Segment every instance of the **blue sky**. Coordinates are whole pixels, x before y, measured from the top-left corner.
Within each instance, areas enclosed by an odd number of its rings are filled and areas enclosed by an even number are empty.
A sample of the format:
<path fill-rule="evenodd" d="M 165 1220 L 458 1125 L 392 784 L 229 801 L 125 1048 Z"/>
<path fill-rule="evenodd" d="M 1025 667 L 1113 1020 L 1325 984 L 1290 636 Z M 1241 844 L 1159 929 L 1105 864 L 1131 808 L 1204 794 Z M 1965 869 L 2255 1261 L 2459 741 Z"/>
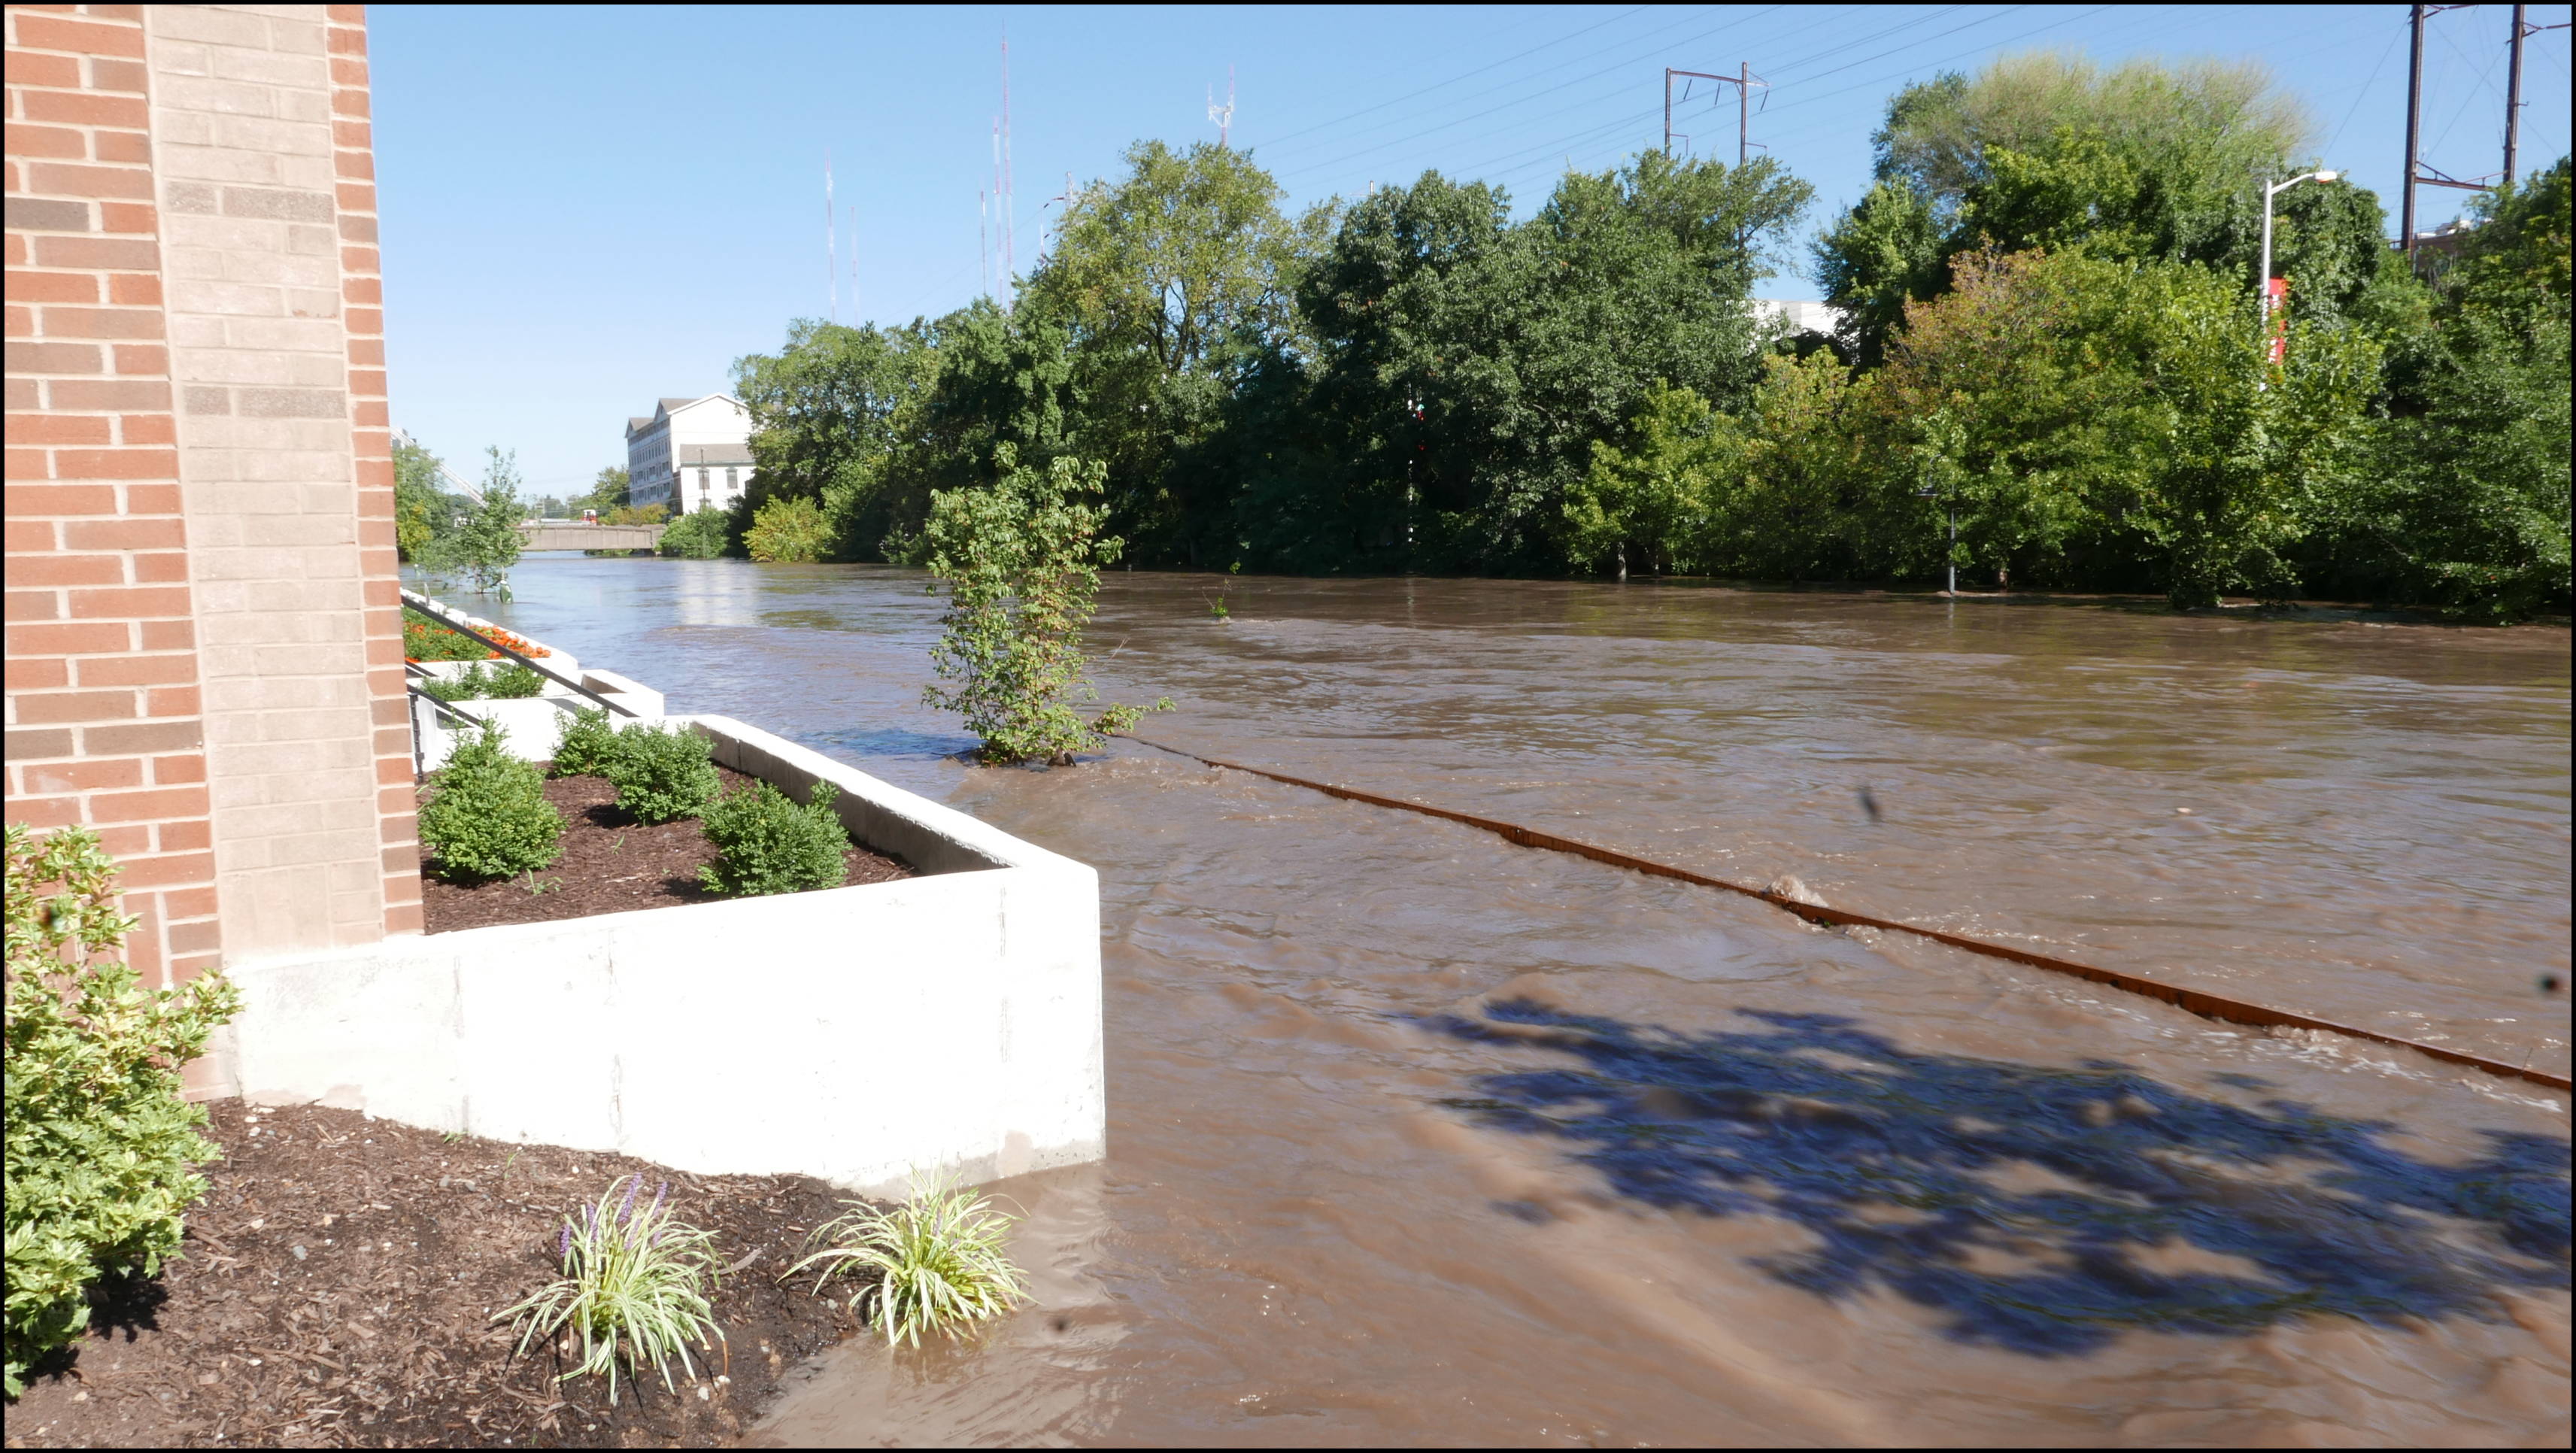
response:
<path fill-rule="evenodd" d="M 373 6 L 369 16 L 395 420 L 471 475 L 486 444 L 516 449 L 531 494 L 568 493 L 623 456 L 623 421 L 661 397 L 723 390 L 733 358 L 778 347 L 789 319 L 851 308 L 851 208 L 856 208 L 858 318 L 895 322 L 960 306 L 980 290 L 978 190 L 990 186 L 1004 32 L 1009 42 L 1018 257 L 1025 272 L 1066 182 L 1112 174 L 1131 141 L 1214 139 L 1207 102 L 1235 81 L 1234 141 L 1273 169 L 1297 206 L 1434 169 L 1505 184 L 1526 211 L 1567 165 L 1598 170 L 1660 140 L 1663 67 L 1727 73 L 1746 61 L 1765 79 L 1752 136 L 1818 189 L 1810 233 L 1867 187 L 1871 134 L 1888 96 L 1908 81 L 2032 47 L 2078 48 L 2105 62 L 2139 54 L 2260 59 L 2314 112 L 2322 156 L 2396 207 L 2405 103 L 2407 6 L 1573 6 L 1290 9 L 1233 5 L 1184 8 L 1018 8 Z M 2500 168 L 2507 5 L 2438 14 L 2427 42 L 2426 159 L 2468 178 Z M 2522 153 L 2527 170 L 2569 150 L 2569 31 L 2528 43 Z M 1677 124 L 1703 153 L 1733 154 L 1735 101 L 1701 83 Z M 840 208 L 838 278 L 827 277 L 822 180 L 828 149 Z M 2423 189 L 2425 225 L 2454 215 L 2468 193 Z M 1788 273 L 1759 289 L 1767 296 L 1814 297 L 1810 280 Z M 2569 6 L 2531 6 L 2536 24 L 2566 22 Z"/>

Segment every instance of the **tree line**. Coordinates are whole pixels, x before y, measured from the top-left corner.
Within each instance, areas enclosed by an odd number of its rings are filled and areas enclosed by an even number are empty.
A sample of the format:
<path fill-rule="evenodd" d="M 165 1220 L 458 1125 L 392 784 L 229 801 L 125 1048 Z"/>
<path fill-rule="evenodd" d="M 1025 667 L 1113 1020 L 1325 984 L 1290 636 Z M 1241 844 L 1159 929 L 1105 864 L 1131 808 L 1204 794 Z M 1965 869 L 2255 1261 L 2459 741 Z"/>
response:
<path fill-rule="evenodd" d="M 1500 188 L 1437 174 L 1294 214 L 1249 152 L 1139 142 L 1119 174 L 1070 197 L 1048 251 L 1007 310 L 990 300 L 897 327 L 794 323 L 781 350 L 737 360 L 736 392 L 754 416 L 755 485 L 722 526 L 723 546 L 767 560 L 922 560 L 935 496 L 1069 458 L 1100 470 L 1102 527 L 1142 567 L 1305 573 L 1682 574 L 1793 581 L 1933 582 L 1955 566 L 1964 585 L 2162 592 L 2184 606 L 2242 593 L 2415 603 L 2491 619 L 2566 609 L 2569 592 L 2569 166 L 2482 198 L 2476 226 L 2432 243 L 2415 265 L 2385 244 L 2379 200 L 2347 182 L 2299 184 L 2277 198 L 2272 256 L 2291 293 L 2276 335 L 2256 312 L 2263 184 L 2314 167 L 2306 113 L 2251 66 L 2090 63 L 2041 53 L 1907 87 L 1886 108 L 1871 191 L 1806 242 L 1842 323 L 1832 337 L 1796 333 L 1750 304 L 1798 238 L 1812 189 L 1770 158 L 1738 166 L 1647 153 L 1603 173 L 1568 172 L 1525 220 Z"/>

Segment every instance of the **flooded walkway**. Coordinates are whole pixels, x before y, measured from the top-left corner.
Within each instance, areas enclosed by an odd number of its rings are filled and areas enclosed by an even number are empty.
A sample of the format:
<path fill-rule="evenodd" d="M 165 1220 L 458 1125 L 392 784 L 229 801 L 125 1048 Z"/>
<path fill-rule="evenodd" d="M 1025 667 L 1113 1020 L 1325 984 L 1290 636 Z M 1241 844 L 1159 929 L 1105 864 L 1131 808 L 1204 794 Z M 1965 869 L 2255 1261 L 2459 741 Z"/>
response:
<path fill-rule="evenodd" d="M 673 709 L 732 711 L 1101 868 L 1112 1158 L 1011 1183 L 1041 1301 L 974 1348 L 844 1348 L 770 1423 L 781 1442 L 1467 1443 L 2565 1443 L 2567 1419 L 2567 1100 L 2399 1053 L 2232 1031 L 2144 1001 L 1923 943 L 1813 930 L 1765 906 L 1195 764 L 1132 744 L 1070 773 L 991 772 L 952 759 L 969 741 L 917 702 L 938 607 L 915 574 L 882 569 L 572 559 L 523 562 L 504 620 L 669 691 Z M 1146 730 L 1190 750 L 1533 825 L 1745 882 L 1792 873 L 1832 902 L 2565 1071 L 2569 930 L 2569 634 L 2171 615 L 2106 607 L 1521 582 L 1324 582 L 1113 575 L 1093 637 L 1112 694 L 1180 703 Z"/>

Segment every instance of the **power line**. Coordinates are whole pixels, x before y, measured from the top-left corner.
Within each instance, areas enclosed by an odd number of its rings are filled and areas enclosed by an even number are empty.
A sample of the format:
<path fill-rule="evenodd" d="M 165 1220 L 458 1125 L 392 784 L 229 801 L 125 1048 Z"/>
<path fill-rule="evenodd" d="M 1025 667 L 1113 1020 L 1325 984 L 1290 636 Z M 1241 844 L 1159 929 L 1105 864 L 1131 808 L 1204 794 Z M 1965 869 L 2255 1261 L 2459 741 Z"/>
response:
<path fill-rule="evenodd" d="M 1578 37 L 1625 19 L 1647 9 L 1646 4 L 1637 6 L 1529 49 L 1395 98 L 1283 134 L 1268 143 L 1274 148 L 1286 141 L 1333 127 L 1405 102 L 1561 45 Z"/>

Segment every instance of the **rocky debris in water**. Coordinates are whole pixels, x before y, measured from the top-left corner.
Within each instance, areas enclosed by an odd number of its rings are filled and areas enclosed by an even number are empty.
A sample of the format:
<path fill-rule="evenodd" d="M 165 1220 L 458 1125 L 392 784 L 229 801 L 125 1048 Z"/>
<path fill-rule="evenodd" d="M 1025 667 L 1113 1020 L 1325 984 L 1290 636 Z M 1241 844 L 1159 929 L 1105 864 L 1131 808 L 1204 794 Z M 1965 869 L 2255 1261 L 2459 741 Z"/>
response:
<path fill-rule="evenodd" d="M 1784 874 L 1775 878 L 1767 885 L 1766 892 L 1774 896 L 1810 906 L 1825 906 L 1825 900 L 1793 875 Z"/>

